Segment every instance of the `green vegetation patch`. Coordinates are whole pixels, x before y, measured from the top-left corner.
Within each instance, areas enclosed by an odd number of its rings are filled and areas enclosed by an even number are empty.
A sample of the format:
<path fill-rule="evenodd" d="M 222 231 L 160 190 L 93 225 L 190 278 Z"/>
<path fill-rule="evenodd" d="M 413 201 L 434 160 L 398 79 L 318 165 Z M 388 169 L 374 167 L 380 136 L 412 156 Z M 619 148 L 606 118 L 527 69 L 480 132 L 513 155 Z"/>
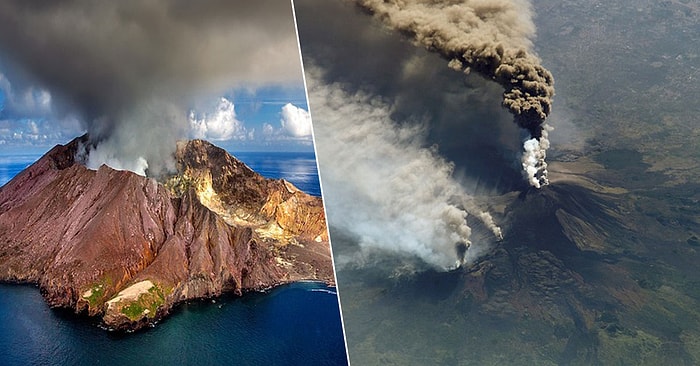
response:
<path fill-rule="evenodd" d="M 147 293 L 140 294 L 136 300 L 126 305 L 121 308 L 121 313 L 125 315 L 130 319 L 135 321 L 140 319 L 143 317 L 154 318 L 158 308 L 165 303 L 166 292 L 170 292 L 173 290 L 167 291 L 169 289 L 164 290 L 157 284 L 149 289 Z"/>
<path fill-rule="evenodd" d="M 628 332 L 620 332 L 612 333 L 602 330 L 598 332 L 599 343 L 598 356 L 602 364 L 657 365 L 664 364 L 664 360 L 662 351 L 662 341 L 656 337 L 640 330 Z"/>
<path fill-rule="evenodd" d="M 89 303 L 90 307 L 94 307 L 98 306 L 100 301 L 101 301 L 104 296 L 104 285 L 102 284 L 97 284 L 93 286 L 92 286 L 90 290 L 91 292 L 89 296 L 85 297 L 84 297 Z"/>
<path fill-rule="evenodd" d="M 700 363 L 700 334 L 692 331 L 683 331 L 679 337 L 681 339 L 684 350 L 691 356 L 693 361 L 696 365 Z"/>
<path fill-rule="evenodd" d="M 99 281 L 99 282 L 92 285 L 88 291 L 88 296 L 83 296 L 84 299 L 88 301 L 90 307 L 99 307 L 104 303 L 106 294 L 106 289 L 112 285 L 113 282 L 110 276 L 106 276 Z"/>

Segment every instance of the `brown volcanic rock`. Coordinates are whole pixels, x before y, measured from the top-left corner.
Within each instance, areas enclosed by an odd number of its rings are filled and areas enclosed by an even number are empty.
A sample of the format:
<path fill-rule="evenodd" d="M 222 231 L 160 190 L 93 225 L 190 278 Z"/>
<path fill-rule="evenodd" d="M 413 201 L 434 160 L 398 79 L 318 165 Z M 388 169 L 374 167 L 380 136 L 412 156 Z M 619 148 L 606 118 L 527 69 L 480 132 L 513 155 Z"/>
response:
<path fill-rule="evenodd" d="M 321 199 L 301 192 L 288 182 L 264 178 L 224 151 L 206 142 L 197 140 L 178 144 L 177 156 L 178 174 L 167 179 L 165 184 L 125 171 L 117 171 L 104 166 L 93 172 L 75 161 L 76 154 L 86 141 L 84 136 L 65 146 L 56 147 L 0 189 L 0 280 L 38 283 L 47 302 L 52 306 L 68 307 L 101 316 L 108 327 L 120 329 L 135 329 L 154 322 L 166 314 L 175 303 L 183 300 L 216 296 L 228 291 L 237 293 L 268 288 L 287 282 L 306 279 L 333 282 L 333 273 Z"/>
<path fill-rule="evenodd" d="M 323 205 L 320 199 L 303 193 L 290 183 L 284 180 L 273 180 L 264 178 L 223 150 L 200 139 L 178 143 L 176 158 L 179 171 L 186 177 L 190 184 L 194 183 L 205 190 L 209 187 L 216 193 L 217 202 L 207 206 L 218 211 L 223 207 L 227 212 L 228 216 L 246 216 L 242 219 L 269 222 L 273 220 L 286 235 L 301 236 L 305 239 L 328 241 Z M 200 201 L 211 201 L 211 197 L 203 197 L 200 192 Z"/>

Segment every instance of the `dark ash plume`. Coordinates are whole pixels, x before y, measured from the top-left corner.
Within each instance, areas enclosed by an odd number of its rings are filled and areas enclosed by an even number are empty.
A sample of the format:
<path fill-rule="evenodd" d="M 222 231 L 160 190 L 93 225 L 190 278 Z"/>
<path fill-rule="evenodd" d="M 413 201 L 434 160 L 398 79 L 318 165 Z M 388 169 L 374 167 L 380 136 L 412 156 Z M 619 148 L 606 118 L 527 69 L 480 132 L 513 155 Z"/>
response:
<path fill-rule="evenodd" d="M 455 1 L 451 0 L 355 0 L 360 6 L 376 16 L 392 28 L 406 34 L 418 44 L 431 51 L 436 52 L 449 61 L 449 66 L 467 73 L 475 71 L 487 78 L 492 79 L 504 87 L 503 104 L 514 116 L 514 121 L 529 132 L 531 139 L 525 143 L 522 164 L 529 182 L 536 188 L 548 183 L 545 156 L 549 143 L 547 139 L 548 129 L 545 121 L 551 110 L 552 98 L 554 94 L 552 74 L 542 66 L 538 58 L 528 51 L 531 46 L 530 37 L 534 36 L 534 26 L 531 21 L 529 4 L 523 1 L 511 0 L 480 1 L 476 0 Z"/>
<path fill-rule="evenodd" d="M 227 88 L 289 82 L 298 85 L 303 82 L 290 0 L 266 0 L 251 2 L 216 0 L 197 1 L 163 0 L 140 1 L 134 0 L 112 1 L 73 0 L 41 1 L 8 0 L 0 2 L 0 53 L 36 77 L 37 82 L 50 91 L 53 99 L 63 110 L 78 111 L 97 151 L 90 159 L 99 155 L 107 159 L 122 160 L 127 166 L 141 160 L 148 161 L 149 173 L 163 169 L 175 146 L 175 140 L 186 136 L 188 126 L 187 111 L 195 99 L 215 96 Z"/>

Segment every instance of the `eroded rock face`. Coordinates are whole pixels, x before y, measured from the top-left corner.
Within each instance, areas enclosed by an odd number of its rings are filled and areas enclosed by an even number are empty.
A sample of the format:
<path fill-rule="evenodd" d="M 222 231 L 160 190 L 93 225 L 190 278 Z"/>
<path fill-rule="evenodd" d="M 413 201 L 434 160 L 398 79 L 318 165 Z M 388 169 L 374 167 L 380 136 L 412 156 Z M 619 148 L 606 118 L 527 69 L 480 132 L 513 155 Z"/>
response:
<path fill-rule="evenodd" d="M 76 311 L 101 316 L 106 326 L 115 329 L 133 330 L 155 322 L 180 301 L 262 289 L 297 280 L 334 281 L 325 219 L 321 198 L 305 194 L 288 182 L 264 178 L 224 151 L 204 141 L 198 140 L 180 143 L 177 150 L 178 174 L 164 179 L 164 184 L 126 171 L 117 171 L 104 166 L 93 172 L 75 161 L 76 152 L 87 139 L 83 136 L 64 146 L 56 147 L 0 189 L 0 281 L 38 283 L 45 299 L 51 306 L 72 308 Z"/>

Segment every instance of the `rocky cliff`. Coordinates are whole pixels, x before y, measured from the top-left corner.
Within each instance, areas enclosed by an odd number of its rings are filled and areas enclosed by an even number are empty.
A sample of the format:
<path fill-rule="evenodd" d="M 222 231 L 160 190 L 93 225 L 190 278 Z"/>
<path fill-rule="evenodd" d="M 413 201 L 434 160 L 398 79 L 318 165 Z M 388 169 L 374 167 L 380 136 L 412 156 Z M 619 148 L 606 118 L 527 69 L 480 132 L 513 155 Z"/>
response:
<path fill-rule="evenodd" d="M 0 281 L 38 283 L 44 297 L 50 306 L 72 308 L 77 312 L 101 317 L 105 326 L 112 329 L 133 330 L 154 323 L 166 315 L 176 303 L 187 300 L 262 289 L 297 280 L 333 281 L 333 271 L 325 220 L 321 198 L 305 194 L 288 182 L 264 178 L 223 150 L 201 140 L 178 143 L 176 156 L 177 174 L 157 180 L 103 166 L 93 172 L 75 159 L 87 140 L 83 136 L 64 146 L 58 145 L 0 189 Z"/>

